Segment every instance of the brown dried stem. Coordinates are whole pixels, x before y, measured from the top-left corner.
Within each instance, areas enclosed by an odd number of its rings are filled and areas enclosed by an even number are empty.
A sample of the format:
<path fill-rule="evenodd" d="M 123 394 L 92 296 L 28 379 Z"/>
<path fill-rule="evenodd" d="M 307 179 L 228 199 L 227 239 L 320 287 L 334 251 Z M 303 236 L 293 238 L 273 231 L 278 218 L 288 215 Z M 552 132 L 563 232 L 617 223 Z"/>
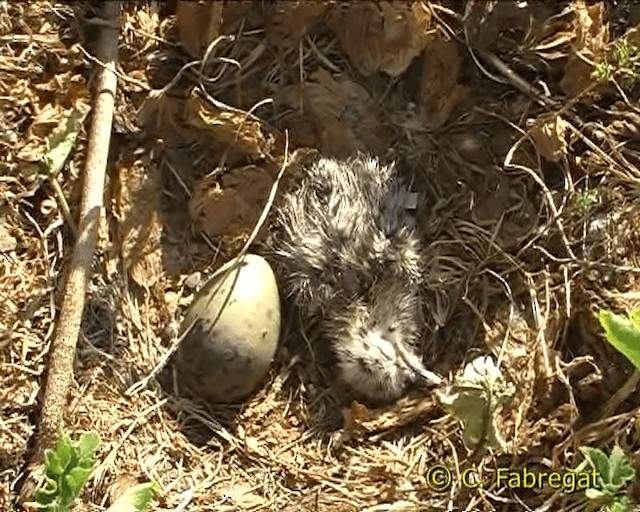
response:
<path fill-rule="evenodd" d="M 98 48 L 100 59 L 105 64 L 98 74 L 96 85 L 96 95 L 92 121 L 88 137 L 88 146 L 79 223 L 79 235 L 72 255 L 68 277 L 55 337 L 52 343 L 40 417 L 27 461 L 26 481 L 21 493 L 23 498 L 29 498 L 35 486 L 33 471 L 42 463 L 45 450 L 55 443 L 62 423 L 68 392 L 73 376 L 73 365 L 85 301 L 85 297 L 95 251 L 101 210 L 103 206 L 104 183 L 112 124 L 117 77 L 115 73 L 118 49 L 118 35 L 117 22 L 120 10 L 120 2 L 104 2 L 103 7 L 103 17 L 108 23 L 103 27 Z"/>

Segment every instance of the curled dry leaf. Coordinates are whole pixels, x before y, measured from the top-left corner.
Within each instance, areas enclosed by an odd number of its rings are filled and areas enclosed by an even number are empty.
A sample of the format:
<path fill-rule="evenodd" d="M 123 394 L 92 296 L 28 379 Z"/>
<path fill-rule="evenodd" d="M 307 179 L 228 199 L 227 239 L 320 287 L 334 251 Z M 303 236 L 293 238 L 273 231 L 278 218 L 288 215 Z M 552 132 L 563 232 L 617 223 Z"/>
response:
<path fill-rule="evenodd" d="M 109 500 L 112 504 L 116 502 L 119 497 L 123 494 L 130 488 L 138 484 L 138 478 L 134 474 L 130 473 L 122 473 L 124 474 L 117 475 L 109 487 Z"/>
<path fill-rule="evenodd" d="M 420 97 L 422 104 L 423 114 L 427 121 L 434 126 L 442 126 L 468 97 L 468 88 L 457 83 L 461 72 L 462 57 L 457 43 L 453 41 L 433 40 L 428 43 L 423 56 L 423 62 L 420 86 Z"/>
<path fill-rule="evenodd" d="M 423 422 L 429 418 L 432 418 L 440 413 L 438 405 L 432 397 L 410 398 L 408 397 L 391 406 L 367 411 L 367 415 L 359 418 L 357 423 L 360 430 L 370 434 L 374 434 L 389 431 L 406 426 L 418 421 Z"/>
<path fill-rule="evenodd" d="M 588 61 L 596 62 L 601 61 L 604 57 L 606 46 L 609 41 L 609 27 L 604 18 L 605 4 L 600 2 L 588 6 L 584 0 L 574 2 L 573 6 L 575 14 L 574 25 L 575 37 L 572 50 L 564 69 L 564 75 L 560 83 L 562 89 L 568 96 L 575 96 L 584 90 L 591 82 L 592 65 Z"/>
<path fill-rule="evenodd" d="M 275 136 L 267 132 L 260 121 L 244 111 L 212 105 L 195 93 L 188 100 L 188 111 L 187 115 L 192 125 L 208 131 L 217 143 L 226 144 L 251 158 L 261 158 L 271 154 L 275 143 Z"/>
<path fill-rule="evenodd" d="M 179 29 L 181 40 L 186 51 L 194 58 L 200 58 L 205 52 L 210 43 L 214 41 L 220 34 L 220 28 L 222 21 L 222 14 L 224 3 L 221 1 L 205 2 L 178 0 L 176 8 L 176 23 Z"/>
<path fill-rule="evenodd" d="M 573 28 L 571 9 L 565 9 L 560 13 L 546 19 L 541 23 L 536 35 L 535 45 L 533 49 L 538 55 L 546 60 L 554 60 L 567 57 L 571 50 L 571 44 L 575 35 Z"/>
<path fill-rule="evenodd" d="M 47 157 L 51 150 L 51 144 L 56 145 L 57 140 L 64 138 L 66 132 L 72 130 L 76 133 L 80 126 L 73 126 L 67 130 L 67 125 L 74 124 L 69 120 L 76 119 L 81 123 L 88 110 L 88 105 L 78 103 L 78 107 L 82 107 L 82 111 L 74 111 L 74 109 L 66 109 L 57 104 L 46 104 L 34 117 L 28 130 L 25 144 L 18 153 L 18 158 L 25 161 L 32 162 L 37 162 L 41 161 Z M 63 163 L 72 148 L 67 148 L 68 150 L 63 159 Z"/>
<path fill-rule="evenodd" d="M 327 70 L 321 69 L 312 74 L 310 81 L 286 87 L 280 90 L 276 97 L 276 104 L 281 109 L 289 109 L 295 112 L 283 119 L 283 125 L 290 129 L 296 146 L 307 145 L 311 147 L 319 147 L 323 154 L 338 157 L 346 157 L 359 150 L 378 152 L 386 147 L 388 136 L 380 120 L 384 118 L 367 90 L 357 83 L 345 78 L 333 77 Z"/>
<path fill-rule="evenodd" d="M 248 484 L 236 484 L 227 488 L 224 495 L 227 500 L 240 510 L 255 509 L 261 508 L 265 500 L 263 496 L 255 491 L 255 487 Z M 259 446 L 261 443 L 256 441 L 255 444 Z M 256 452 L 263 452 L 259 448 Z"/>
<path fill-rule="evenodd" d="M 344 424 L 345 428 L 353 429 L 358 427 L 370 419 L 370 414 L 368 408 L 364 405 L 358 402 L 353 401 L 350 408 L 343 410 Z"/>
<path fill-rule="evenodd" d="M 530 9 L 521 2 L 484 1 L 486 2 L 469 2 L 466 8 L 465 21 L 466 34 L 473 47 L 479 49 L 487 49 L 495 45 L 499 37 L 506 27 L 513 31 L 526 31 L 530 25 Z"/>
<path fill-rule="evenodd" d="M 627 112 L 621 112 L 617 117 L 609 126 L 609 132 L 611 136 L 623 139 L 625 138 L 637 144 L 640 140 L 640 113 L 629 111 Z"/>
<path fill-rule="evenodd" d="M 321 2 L 311 2 L 297 1 L 293 2 L 289 0 L 285 1 L 276 1 L 270 6 L 268 17 L 265 24 L 265 31 L 267 38 L 271 44 L 278 46 L 291 46 L 296 44 L 311 31 L 327 9 L 329 3 Z"/>
<path fill-rule="evenodd" d="M 158 32 L 161 20 L 158 11 L 159 10 L 142 8 L 123 12 L 123 18 L 121 36 L 127 44 L 134 45 L 136 42 L 136 30 L 140 30 L 147 34 L 154 34 Z M 143 38 L 144 44 L 155 44 L 147 38 Z M 131 61 L 127 63 L 134 64 Z"/>
<path fill-rule="evenodd" d="M 16 249 L 18 245 L 18 243 L 4 219 L 0 217 L 0 253 L 5 253 L 10 252 Z"/>
<path fill-rule="evenodd" d="M 47 93 L 54 91 L 60 91 L 60 96 L 55 99 L 65 108 L 72 107 L 79 111 L 88 111 L 90 102 L 90 96 L 86 81 L 83 77 L 72 71 L 53 75 L 49 81 L 33 85 L 34 89 Z"/>
<path fill-rule="evenodd" d="M 335 33 L 343 49 L 356 69 L 366 77 L 377 71 L 383 71 L 392 76 L 398 76 L 406 70 L 414 58 L 421 53 L 426 43 L 426 34 L 431 22 L 431 17 L 420 1 L 412 5 L 404 2 L 352 2 L 343 6 L 338 6 L 330 11 L 327 18 L 327 24 Z"/>
<path fill-rule="evenodd" d="M 117 167 L 117 179 L 115 189 L 115 204 L 114 212 L 118 221 L 118 233 L 123 261 L 133 280 L 139 285 L 145 287 L 151 287 L 157 282 L 162 273 L 162 251 L 160 242 L 162 230 L 157 207 L 158 190 L 156 180 L 145 171 L 147 166 L 140 159 L 133 162 L 120 162 Z"/>
<path fill-rule="evenodd" d="M 184 117 L 185 103 L 182 98 L 169 97 L 160 90 L 152 90 L 145 98 L 138 114 L 139 122 L 146 128 L 161 137 L 170 137 L 171 140 L 190 139 L 191 135 L 187 133 L 189 131 L 181 128 L 181 122 Z"/>
<path fill-rule="evenodd" d="M 494 176 L 488 172 L 488 177 L 492 176 L 485 187 L 478 193 L 478 197 L 471 210 L 471 217 L 474 223 L 483 228 L 496 230 L 494 236 L 496 244 L 504 250 L 511 250 L 521 246 L 522 241 L 534 226 L 537 217 L 535 201 L 528 193 L 526 189 L 512 183 L 503 175 L 498 173 Z M 499 225 L 499 230 L 494 227 Z"/>
<path fill-rule="evenodd" d="M 342 409 L 343 423 L 343 427 L 339 437 L 339 443 L 347 442 L 360 433 L 362 429 L 362 424 L 370 419 L 369 411 L 366 406 L 356 401 L 353 401 L 350 407 Z"/>
<path fill-rule="evenodd" d="M 563 158 L 566 154 L 568 145 L 567 140 L 568 123 L 559 116 L 555 115 L 551 117 L 540 118 L 529 132 L 534 141 L 538 151 L 543 158 L 552 162 L 557 162 Z"/>
<path fill-rule="evenodd" d="M 196 188 L 189 204 L 189 211 L 192 219 L 197 229 L 212 237 L 224 235 L 235 237 L 249 234 L 259 217 L 267 201 L 271 187 L 274 181 L 273 177 L 264 169 L 255 165 L 249 165 L 241 168 L 234 169 L 222 176 L 212 175 L 203 179 Z"/>

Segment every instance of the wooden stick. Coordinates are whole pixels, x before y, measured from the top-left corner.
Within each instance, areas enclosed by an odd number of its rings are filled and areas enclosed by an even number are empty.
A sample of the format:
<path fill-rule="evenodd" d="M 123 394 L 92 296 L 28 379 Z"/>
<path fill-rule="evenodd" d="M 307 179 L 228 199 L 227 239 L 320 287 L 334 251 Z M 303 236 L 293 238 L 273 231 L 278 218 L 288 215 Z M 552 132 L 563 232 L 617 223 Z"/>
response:
<path fill-rule="evenodd" d="M 88 135 L 88 141 L 79 224 L 79 234 L 73 251 L 59 318 L 49 355 L 48 369 L 39 420 L 35 434 L 31 441 L 31 448 L 27 456 L 25 478 L 20 494 L 22 503 L 32 498 L 37 482 L 33 473 L 43 464 L 45 450 L 53 446 L 57 440 L 67 402 L 67 397 L 73 377 L 73 367 L 86 293 L 96 246 L 103 199 L 106 168 L 111 134 L 117 78 L 115 72 L 118 50 L 118 24 L 120 9 L 120 1 L 111 1 L 102 3 L 102 15 L 106 23 L 102 26 L 97 54 L 104 65 L 97 73 L 96 87 L 92 121 Z"/>

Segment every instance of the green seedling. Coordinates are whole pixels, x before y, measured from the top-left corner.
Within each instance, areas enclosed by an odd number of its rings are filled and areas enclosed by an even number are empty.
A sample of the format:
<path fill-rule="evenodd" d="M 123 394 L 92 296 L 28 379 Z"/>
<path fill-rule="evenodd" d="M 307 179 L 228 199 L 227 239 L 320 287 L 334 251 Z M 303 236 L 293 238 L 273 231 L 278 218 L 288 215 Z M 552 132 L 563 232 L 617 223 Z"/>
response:
<path fill-rule="evenodd" d="M 95 433 L 91 432 L 81 435 L 77 443 L 72 442 L 68 435 L 62 433 L 55 450 L 47 451 L 45 458 L 45 474 L 43 483 L 36 491 L 35 498 L 37 507 L 46 512 L 70 512 L 73 501 L 77 498 L 94 468 L 95 462 L 95 453 L 100 443 L 99 436 Z M 160 488 L 156 482 L 147 482 L 127 489 L 111 506 L 106 512 L 144 512 L 148 507 Z"/>
<path fill-rule="evenodd" d="M 598 203 L 600 199 L 599 192 L 596 190 L 585 190 L 576 193 L 572 198 L 571 203 L 571 210 L 577 213 L 582 216 L 586 215 L 590 211 L 592 207 Z"/>
<path fill-rule="evenodd" d="M 575 471 L 580 472 L 591 470 L 597 474 L 595 486 L 585 489 L 585 494 L 589 501 L 591 509 L 596 509 L 603 512 L 630 512 L 633 503 L 625 493 L 626 488 L 635 478 L 635 471 L 628 458 L 619 446 L 615 446 L 608 457 L 603 451 L 593 447 L 583 446 L 578 449 L 585 458 Z"/>
<path fill-rule="evenodd" d="M 637 46 L 626 39 L 621 39 L 615 43 L 610 61 L 596 64 L 592 74 L 592 76 L 600 81 L 607 81 L 616 78 L 624 89 L 629 89 L 633 87 L 637 80 L 640 74 L 640 52 Z"/>
<path fill-rule="evenodd" d="M 640 371 L 640 308 L 634 310 L 626 317 L 619 315 L 607 310 L 600 311 L 599 316 L 599 321 L 605 332 L 605 337 L 608 342 L 621 353 Z"/>
<path fill-rule="evenodd" d="M 151 503 L 160 488 L 156 482 L 147 482 L 132 487 L 126 490 L 113 504 L 106 512 L 144 512 Z"/>
<path fill-rule="evenodd" d="M 463 428 L 463 439 L 468 449 L 473 450 L 483 446 L 496 450 L 504 450 L 506 446 L 496 427 L 495 418 L 498 407 L 510 400 L 515 390 L 513 385 L 506 381 L 499 368 L 495 366 L 492 357 L 480 357 L 465 366 L 463 373 L 455 379 L 453 385 L 443 392 L 438 392 L 438 398 L 447 411 L 454 415 L 461 421 Z"/>
<path fill-rule="evenodd" d="M 76 143 L 79 131 L 86 116 L 86 112 L 73 111 L 52 133 L 47 140 L 47 153 L 43 156 L 41 161 L 38 165 L 37 170 L 39 175 L 49 180 L 56 194 L 62 212 L 74 235 L 78 233 L 69 208 L 67 200 L 57 179 L 57 176 L 63 168 L 71 153 Z"/>
<path fill-rule="evenodd" d="M 92 432 L 81 435 L 77 443 L 72 442 L 68 435 L 62 433 L 55 449 L 47 452 L 45 458 L 45 470 L 44 481 L 36 491 L 35 497 L 37 505 L 46 512 L 69 512 L 73 501 L 77 498 L 93 469 L 94 463 L 94 456 L 100 442 L 98 435 Z"/>
<path fill-rule="evenodd" d="M 47 140 L 48 152 L 43 156 L 38 170 L 39 174 L 49 177 L 54 177 L 61 171 L 72 152 L 77 140 L 79 130 L 87 114 L 77 111 L 73 111 L 64 121 L 60 126 L 55 129 Z"/>

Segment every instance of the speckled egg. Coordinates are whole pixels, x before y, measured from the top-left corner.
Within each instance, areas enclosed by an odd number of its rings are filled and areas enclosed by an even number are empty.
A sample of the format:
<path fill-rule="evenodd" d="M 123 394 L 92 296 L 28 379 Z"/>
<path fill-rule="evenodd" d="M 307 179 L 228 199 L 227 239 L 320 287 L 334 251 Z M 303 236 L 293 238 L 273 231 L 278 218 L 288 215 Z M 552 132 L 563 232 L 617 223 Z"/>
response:
<path fill-rule="evenodd" d="M 183 333 L 193 322 L 193 327 L 182 341 L 178 348 L 176 361 L 180 379 L 194 393 L 211 402 L 234 402 L 244 399 L 258 387 L 268 372 L 277 348 L 280 330 L 280 301 L 274 272 L 265 259 L 256 255 L 248 254 L 240 259 L 233 259 L 218 270 L 196 294 L 186 313 L 182 326 Z"/>

